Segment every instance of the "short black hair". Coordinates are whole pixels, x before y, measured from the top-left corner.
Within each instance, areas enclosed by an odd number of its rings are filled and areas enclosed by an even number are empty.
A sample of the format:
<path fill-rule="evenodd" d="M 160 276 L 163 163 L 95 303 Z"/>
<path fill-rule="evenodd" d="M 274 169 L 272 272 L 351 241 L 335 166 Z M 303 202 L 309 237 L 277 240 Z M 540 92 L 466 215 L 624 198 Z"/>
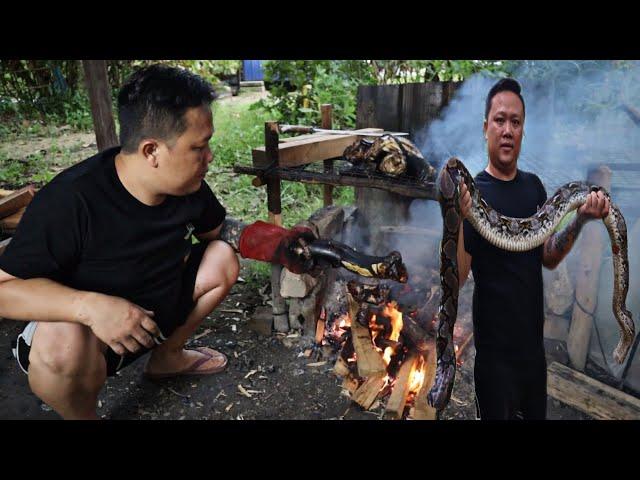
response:
<path fill-rule="evenodd" d="M 129 76 L 118 94 L 118 116 L 120 124 L 120 143 L 123 152 L 130 153 L 136 151 L 142 138 L 153 137 L 165 140 L 170 140 L 184 132 L 188 128 L 183 114 L 190 108 L 209 105 L 217 96 L 211 84 L 199 76 L 186 70 L 155 63 L 137 70 Z"/>
<path fill-rule="evenodd" d="M 525 114 L 525 103 L 523 98 L 521 94 L 521 87 L 519 83 L 514 79 L 510 78 L 503 78 L 498 81 L 490 90 L 486 98 L 485 115 L 484 117 L 486 121 L 491 108 L 491 103 L 494 96 L 499 93 L 503 91 L 510 91 L 516 94 L 521 101 L 523 106 L 523 117 Z"/>

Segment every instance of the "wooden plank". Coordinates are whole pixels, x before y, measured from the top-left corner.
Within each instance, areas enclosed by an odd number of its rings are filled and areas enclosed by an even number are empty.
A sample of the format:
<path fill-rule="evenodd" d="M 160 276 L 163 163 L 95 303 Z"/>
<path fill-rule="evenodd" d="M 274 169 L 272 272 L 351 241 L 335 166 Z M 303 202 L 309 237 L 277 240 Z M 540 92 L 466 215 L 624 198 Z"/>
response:
<path fill-rule="evenodd" d="M 377 127 L 382 128 L 388 131 L 400 131 L 400 123 L 402 99 L 401 85 L 359 85 L 357 93 L 356 122 L 356 128 Z"/>
<path fill-rule="evenodd" d="M 376 375 L 381 373 L 386 375 L 386 366 L 381 355 L 375 348 L 372 341 L 368 327 L 360 325 L 356 318 L 359 307 L 358 303 L 347 293 L 351 323 L 352 340 L 356 356 L 359 376 L 364 378 Z"/>
<path fill-rule="evenodd" d="M 344 377 L 348 375 L 350 371 L 347 362 L 340 356 L 339 355 L 338 359 L 335 364 L 333 370 L 336 375 L 340 377 Z"/>
<path fill-rule="evenodd" d="M 0 242 L 0 254 L 1 256 L 10 242 L 12 238 L 8 238 Z"/>
<path fill-rule="evenodd" d="M 603 253 L 605 249 L 605 236 L 608 240 L 601 222 L 589 222 L 583 228 L 581 235 L 582 239 L 579 264 L 576 275 L 576 286 L 575 291 L 576 301 L 573 308 L 572 318 L 567 339 L 567 349 L 572 366 L 578 370 L 584 371 L 589 348 L 590 337 L 593 321 L 593 315 L 597 301 L 599 276 Z M 611 183 L 611 171 L 607 166 L 603 166 L 598 169 L 590 172 L 587 179 L 589 183 L 599 185 L 609 190 Z"/>
<path fill-rule="evenodd" d="M 430 81 L 432 82 L 411 83 L 403 84 L 401 94 L 401 105 L 399 114 L 400 120 L 399 130 L 409 132 L 413 139 L 418 133 L 425 130 L 425 128 L 430 122 L 439 117 L 441 111 L 448 105 L 450 100 L 458 86 L 462 84 L 461 82 L 450 82 Z"/>
<path fill-rule="evenodd" d="M 315 138 L 335 136 L 321 133 L 310 133 L 284 138 L 280 137 L 279 140 L 280 144 L 284 143 L 293 142 Z M 369 134 L 378 134 L 384 132 L 384 129 L 380 128 L 365 128 L 351 131 L 352 134 L 365 137 Z"/>
<path fill-rule="evenodd" d="M 358 389 L 359 388 L 359 384 L 358 380 L 351 375 L 348 375 L 344 377 L 343 382 L 341 388 L 349 392 L 349 393 L 352 397 Z"/>
<path fill-rule="evenodd" d="M 364 187 L 382 190 L 404 196 L 414 198 L 424 198 L 437 200 L 435 183 L 431 182 L 422 184 L 401 184 L 395 183 L 386 178 L 372 178 L 314 172 L 283 169 L 275 169 L 266 173 L 264 169 L 252 167 L 234 166 L 233 171 L 237 173 L 262 176 L 266 179 L 275 176 L 283 180 L 314 184 L 329 184 L 339 186 L 347 186 Z M 255 183 L 254 186 L 260 186 Z"/>
<path fill-rule="evenodd" d="M 112 109 L 111 87 L 108 80 L 106 60 L 82 60 L 85 73 L 87 89 L 89 96 L 98 152 L 119 144 L 116 133 L 115 124 Z"/>
<path fill-rule="evenodd" d="M 321 107 L 321 119 L 322 117 L 321 125 L 323 129 L 332 129 L 332 104 L 322 104 Z M 332 205 L 333 201 L 332 197 L 333 193 L 333 185 L 323 185 L 323 203 L 325 207 L 331 205 Z M 324 160 L 324 172 L 333 172 L 333 160 Z"/>
<path fill-rule="evenodd" d="M 283 167 L 299 166 L 332 158 L 341 157 L 345 149 L 359 138 L 357 135 L 323 135 L 314 138 L 312 137 L 303 140 L 287 142 L 279 145 L 279 165 Z M 270 165 L 266 152 L 265 147 L 259 147 L 252 150 L 253 166 L 265 168 Z"/>
<path fill-rule="evenodd" d="M 386 380 L 385 381 L 386 373 L 380 373 L 368 377 L 364 383 L 352 394 L 352 400 L 359 404 L 363 409 L 368 410 L 372 406 L 382 388 L 384 387 Z"/>
<path fill-rule="evenodd" d="M 569 321 L 567 318 L 549 313 L 545 314 L 544 328 L 544 338 L 566 342 L 569 330 Z"/>
<path fill-rule="evenodd" d="M 547 383 L 547 390 L 549 395 L 558 400 L 589 415 L 595 419 L 608 420 L 640 420 L 640 400 L 619 390 L 613 388 L 557 362 L 552 362 L 547 369 L 548 378 Z"/>
<path fill-rule="evenodd" d="M 435 380 L 436 366 L 436 362 L 435 345 L 431 348 L 423 355 L 425 368 L 425 375 L 423 384 L 414 401 L 414 407 L 410 418 L 417 420 L 436 420 L 437 416 L 437 412 L 435 408 L 431 407 L 428 403 L 427 399 L 429 391 L 432 387 Z"/>
<path fill-rule="evenodd" d="M 271 271 L 272 303 L 272 308 L 274 320 L 273 326 L 276 331 L 284 333 L 289 331 L 288 311 L 285 299 L 281 296 L 280 289 L 280 282 L 283 265 L 271 264 Z M 267 202 L 269 222 L 275 225 L 282 226 L 281 209 L 281 183 L 279 178 L 270 178 L 267 182 Z M 275 167 L 279 164 L 278 131 L 278 125 L 276 121 L 265 122 L 264 130 L 266 151 L 266 157 L 269 163 L 274 163 Z"/>
<path fill-rule="evenodd" d="M 27 207 L 23 207 L 15 213 L 0 220 L 0 231 L 7 233 L 14 233 Z"/>
<path fill-rule="evenodd" d="M 27 186 L 16 191 L 0 199 L 0 218 L 3 218 L 12 215 L 22 208 L 27 206 L 32 200 L 35 194 L 35 188 L 32 186 Z"/>
<path fill-rule="evenodd" d="M 384 414 L 385 418 L 397 419 L 401 419 L 404 411 L 409 390 L 409 381 L 416 367 L 419 356 L 416 352 L 411 352 L 404 360 L 397 375 L 393 390 L 387 402 Z"/>

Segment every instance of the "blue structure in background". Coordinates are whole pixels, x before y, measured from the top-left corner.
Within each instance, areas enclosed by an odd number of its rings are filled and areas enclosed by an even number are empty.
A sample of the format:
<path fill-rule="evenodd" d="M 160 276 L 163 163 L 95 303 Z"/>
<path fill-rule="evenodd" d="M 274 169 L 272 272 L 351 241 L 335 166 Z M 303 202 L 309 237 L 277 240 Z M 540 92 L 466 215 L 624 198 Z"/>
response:
<path fill-rule="evenodd" d="M 264 80 L 264 74 L 261 60 L 243 60 L 243 81 L 260 81 Z"/>

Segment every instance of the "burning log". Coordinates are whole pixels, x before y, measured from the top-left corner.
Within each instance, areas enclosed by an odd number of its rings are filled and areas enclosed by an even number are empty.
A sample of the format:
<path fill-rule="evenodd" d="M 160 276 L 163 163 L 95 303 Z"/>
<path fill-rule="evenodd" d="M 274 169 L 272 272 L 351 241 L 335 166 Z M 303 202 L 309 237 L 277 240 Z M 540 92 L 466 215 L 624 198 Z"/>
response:
<path fill-rule="evenodd" d="M 413 411 L 411 417 L 416 420 L 435 420 L 437 412 L 435 408 L 432 407 L 428 404 L 427 397 L 435 379 L 436 363 L 436 358 L 435 345 L 432 344 L 432 348 L 423 354 L 424 364 L 425 368 L 424 373 L 424 379 L 421 387 L 415 398 Z"/>
<path fill-rule="evenodd" d="M 429 337 L 426 331 L 421 328 L 410 316 L 405 316 L 403 319 L 402 335 L 409 339 L 418 351 L 418 352 L 423 353 L 427 351 L 429 347 L 428 341 Z"/>
<path fill-rule="evenodd" d="M 350 370 L 347 362 L 340 356 L 339 356 L 334 366 L 334 373 L 338 376 L 340 377 L 344 377 L 350 374 Z"/>
<path fill-rule="evenodd" d="M 352 320 L 351 325 L 352 340 L 357 359 L 358 369 L 358 375 L 361 377 L 368 377 L 380 374 L 386 374 L 386 367 L 382 358 L 373 345 L 368 327 L 360 324 L 356 319 L 360 309 L 360 305 L 355 301 L 351 295 L 347 295 L 350 315 Z"/>
<path fill-rule="evenodd" d="M 382 372 L 368 377 L 364 383 L 353 393 L 352 398 L 353 400 L 367 410 L 372 406 L 386 382 L 386 372 Z"/>
<path fill-rule="evenodd" d="M 385 410 L 385 417 L 388 418 L 398 419 L 402 418 L 403 413 L 407 400 L 407 396 L 409 392 L 410 380 L 416 368 L 420 356 L 416 353 L 411 353 L 404 361 L 401 366 L 392 392 L 387 402 Z"/>

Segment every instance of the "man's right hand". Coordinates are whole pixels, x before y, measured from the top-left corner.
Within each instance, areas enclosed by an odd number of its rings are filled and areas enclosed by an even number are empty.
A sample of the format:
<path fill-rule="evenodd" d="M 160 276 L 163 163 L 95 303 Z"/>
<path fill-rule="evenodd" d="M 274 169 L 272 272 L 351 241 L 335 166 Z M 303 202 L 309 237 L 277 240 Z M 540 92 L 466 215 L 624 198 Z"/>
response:
<path fill-rule="evenodd" d="M 151 349 L 155 344 L 154 337 L 163 337 L 157 325 L 151 318 L 155 314 L 122 298 L 98 293 L 91 292 L 86 295 L 82 302 L 78 319 L 84 324 L 90 327 L 95 335 L 119 355 L 123 355 L 127 352 L 135 353 L 143 346 Z"/>
<path fill-rule="evenodd" d="M 472 200 L 469 192 L 466 185 L 462 179 L 460 179 L 460 194 L 459 201 L 462 219 L 467 218 L 470 212 L 472 205 Z"/>

